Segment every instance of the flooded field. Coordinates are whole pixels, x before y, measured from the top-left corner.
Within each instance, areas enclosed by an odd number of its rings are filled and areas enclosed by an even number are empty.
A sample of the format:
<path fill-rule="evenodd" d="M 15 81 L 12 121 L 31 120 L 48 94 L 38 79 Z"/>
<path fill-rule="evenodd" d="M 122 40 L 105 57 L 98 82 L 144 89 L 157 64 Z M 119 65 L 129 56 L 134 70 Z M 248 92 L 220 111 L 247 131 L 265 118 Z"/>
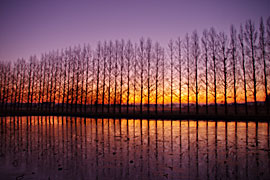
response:
<path fill-rule="evenodd" d="M 66 117 L 2 117 L 0 129 L 0 173 L 1 179 L 98 179 L 266 179 L 270 177 L 270 130 L 269 123 L 240 122 L 191 121 L 183 120 L 175 121 L 111 119 L 97 119 Z"/>

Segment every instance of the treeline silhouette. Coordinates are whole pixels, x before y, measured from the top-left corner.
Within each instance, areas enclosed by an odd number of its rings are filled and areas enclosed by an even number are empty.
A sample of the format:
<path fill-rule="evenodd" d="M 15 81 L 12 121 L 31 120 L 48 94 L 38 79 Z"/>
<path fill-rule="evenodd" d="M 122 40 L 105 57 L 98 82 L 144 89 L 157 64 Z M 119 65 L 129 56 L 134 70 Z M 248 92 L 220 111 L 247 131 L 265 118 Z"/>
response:
<path fill-rule="evenodd" d="M 71 47 L 64 50 L 51 52 L 41 55 L 41 57 L 31 56 L 29 60 L 19 59 L 13 63 L 2 61 L 0 65 L 0 107 L 3 112 L 8 111 L 68 112 L 83 113 L 151 113 L 171 112 L 183 113 L 228 114 L 269 113 L 269 85 L 270 45 L 270 16 L 265 23 L 262 17 L 256 29 L 255 23 L 249 20 L 237 29 L 232 25 L 228 36 L 223 32 L 218 32 L 212 27 L 203 31 L 201 37 L 195 30 L 191 35 L 187 34 L 184 38 L 178 38 L 174 40 L 170 40 L 167 47 L 162 47 L 158 42 L 154 42 L 150 39 L 141 38 L 138 43 L 122 40 L 99 42 L 94 50 L 88 45 Z"/>

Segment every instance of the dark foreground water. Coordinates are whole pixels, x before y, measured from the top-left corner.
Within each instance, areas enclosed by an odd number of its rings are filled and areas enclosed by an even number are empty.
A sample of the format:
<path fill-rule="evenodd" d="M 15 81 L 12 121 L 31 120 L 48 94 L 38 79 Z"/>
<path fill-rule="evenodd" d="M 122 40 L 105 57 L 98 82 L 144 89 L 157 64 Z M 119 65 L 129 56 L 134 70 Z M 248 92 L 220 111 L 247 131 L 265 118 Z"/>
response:
<path fill-rule="evenodd" d="M 109 119 L 96 119 L 64 117 L 2 117 L 0 130 L 1 134 L 0 141 L 0 179 L 101 179 L 270 179 L 270 150 L 269 123 L 239 122 L 186 121 L 186 120 L 177 121 Z"/>

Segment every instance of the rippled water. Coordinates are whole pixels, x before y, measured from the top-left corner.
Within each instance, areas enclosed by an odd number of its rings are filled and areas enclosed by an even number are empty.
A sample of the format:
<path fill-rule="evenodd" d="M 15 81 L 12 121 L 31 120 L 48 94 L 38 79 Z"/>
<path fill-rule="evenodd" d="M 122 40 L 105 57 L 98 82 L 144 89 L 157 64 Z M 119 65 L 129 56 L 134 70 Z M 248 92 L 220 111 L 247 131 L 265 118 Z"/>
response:
<path fill-rule="evenodd" d="M 109 119 L 97 119 L 65 117 L 1 117 L 0 156 L 0 179 L 101 179 L 259 179 L 266 179 L 270 177 L 270 150 L 269 123 L 241 122 L 192 121 L 182 120 L 176 121 Z"/>

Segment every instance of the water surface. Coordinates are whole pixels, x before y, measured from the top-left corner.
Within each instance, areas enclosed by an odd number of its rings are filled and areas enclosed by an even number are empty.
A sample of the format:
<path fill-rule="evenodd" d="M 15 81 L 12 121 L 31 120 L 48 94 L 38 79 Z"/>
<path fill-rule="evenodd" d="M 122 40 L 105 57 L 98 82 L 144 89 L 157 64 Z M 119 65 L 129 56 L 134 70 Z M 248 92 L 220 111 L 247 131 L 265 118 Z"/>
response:
<path fill-rule="evenodd" d="M 5 179 L 133 179 L 259 179 L 266 179 L 270 177 L 270 152 L 269 123 L 243 122 L 188 121 L 184 120 L 175 121 L 111 119 L 98 119 L 67 117 L 32 117 L 2 117 L 0 131 L 0 176 Z"/>

